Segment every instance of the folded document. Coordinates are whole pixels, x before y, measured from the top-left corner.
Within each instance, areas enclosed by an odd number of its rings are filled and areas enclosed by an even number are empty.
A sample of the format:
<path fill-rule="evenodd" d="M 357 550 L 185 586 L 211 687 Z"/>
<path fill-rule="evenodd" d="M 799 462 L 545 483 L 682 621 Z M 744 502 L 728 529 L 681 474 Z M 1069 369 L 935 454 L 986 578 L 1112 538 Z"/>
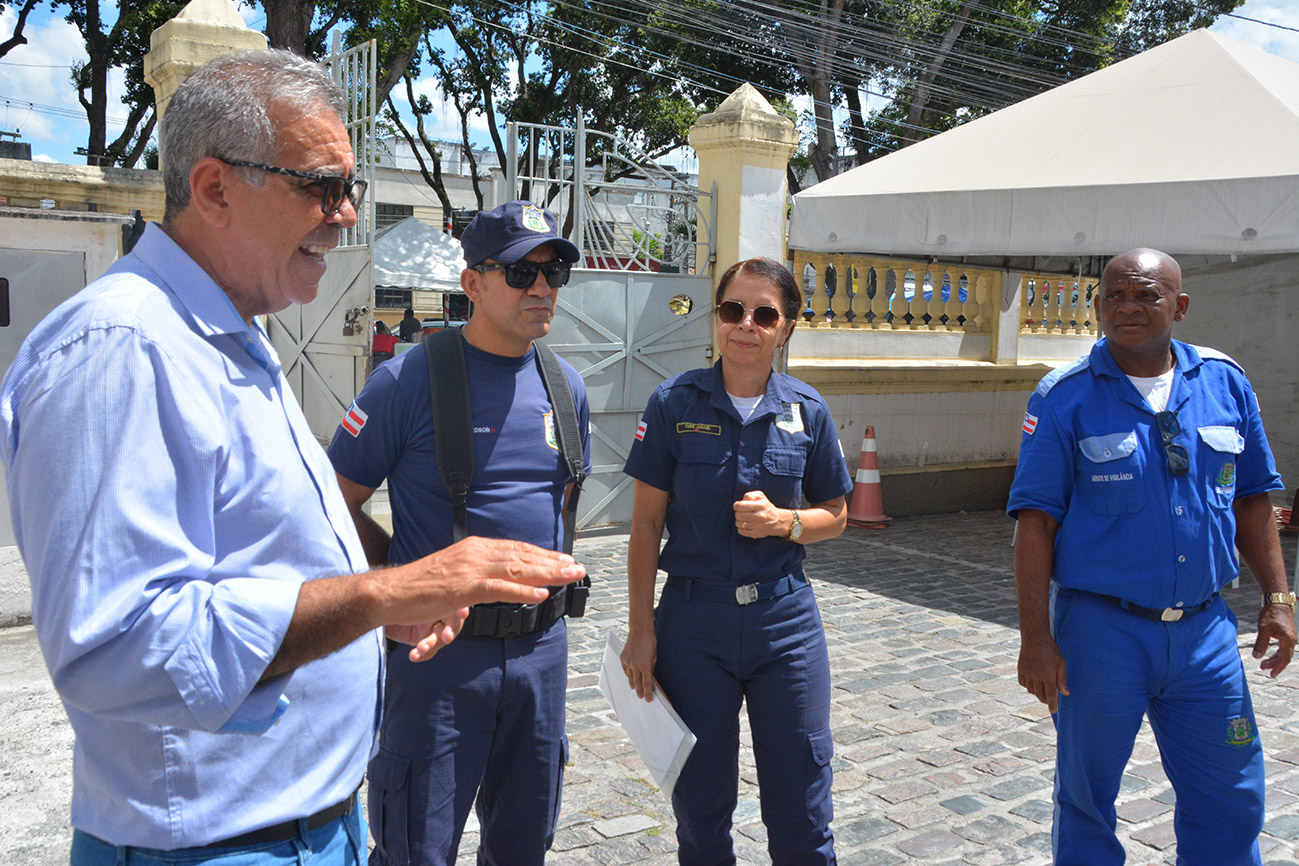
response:
<path fill-rule="evenodd" d="M 620 656 L 625 642 L 617 632 L 611 631 L 608 636 L 599 678 L 599 688 L 611 705 L 619 722 L 627 733 L 664 795 L 670 798 L 681 769 L 697 740 L 674 710 L 655 681 L 652 702 L 647 702 L 637 696 L 621 666 Z"/>

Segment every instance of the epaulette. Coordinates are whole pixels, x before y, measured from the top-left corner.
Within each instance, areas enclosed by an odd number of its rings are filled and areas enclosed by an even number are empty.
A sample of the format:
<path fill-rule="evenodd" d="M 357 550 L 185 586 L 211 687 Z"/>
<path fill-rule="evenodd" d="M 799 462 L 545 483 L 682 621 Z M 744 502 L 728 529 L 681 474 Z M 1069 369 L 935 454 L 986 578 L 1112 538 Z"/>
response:
<path fill-rule="evenodd" d="M 1218 350 L 1209 347 L 1187 344 L 1196 351 L 1202 360 L 1206 361 L 1210 360 L 1223 361 L 1233 366 L 1242 373 L 1245 373 L 1243 367 L 1232 357 Z"/>
<path fill-rule="evenodd" d="M 1050 372 L 1040 380 L 1035 390 L 1037 396 L 1045 396 L 1057 383 L 1070 376 L 1083 371 L 1089 369 L 1089 363 L 1090 355 L 1084 355 L 1071 362 Z"/>

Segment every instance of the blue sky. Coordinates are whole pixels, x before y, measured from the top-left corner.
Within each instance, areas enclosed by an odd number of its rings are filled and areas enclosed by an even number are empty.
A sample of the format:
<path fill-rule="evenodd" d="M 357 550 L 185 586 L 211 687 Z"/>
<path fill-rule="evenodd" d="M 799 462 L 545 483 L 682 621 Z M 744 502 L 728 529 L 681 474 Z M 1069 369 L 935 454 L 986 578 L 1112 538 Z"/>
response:
<path fill-rule="evenodd" d="M 17 47 L 0 61 L 0 130 L 21 133 L 20 140 L 31 143 L 34 160 L 84 164 L 84 158 L 75 156 L 74 149 L 85 146 L 88 126 L 68 78 L 70 65 L 85 58 L 80 37 L 72 26 L 44 8 L 31 18 L 25 31 L 29 44 Z M 1213 30 L 1238 41 L 1255 46 L 1299 63 L 1299 32 L 1223 17 Z M 1299 29 L 1299 0 L 1251 0 L 1237 10 L 1235 14 Z M 422 89 L 441 110 L 435 118 L 444 128 L 439 137 L 459 139 L 458 122 L 453 107 L 443 106 L 435 79 L 422 81 Z M 260 30 L 265 25 L 262 10 L 245 5 L 240 9 L 248 26 Z M 114 135 L 112 117 L 124 117 L 127 110 L 116 101 L 121 92 L 121 78 L 118 74 L 110 114 L 110 137 Z M 0 39 L 11 35 L 15 18 L 10 8 L 0 14 Z M 485 141 L 485 126 L 480 127 L 480 138 Z"/>

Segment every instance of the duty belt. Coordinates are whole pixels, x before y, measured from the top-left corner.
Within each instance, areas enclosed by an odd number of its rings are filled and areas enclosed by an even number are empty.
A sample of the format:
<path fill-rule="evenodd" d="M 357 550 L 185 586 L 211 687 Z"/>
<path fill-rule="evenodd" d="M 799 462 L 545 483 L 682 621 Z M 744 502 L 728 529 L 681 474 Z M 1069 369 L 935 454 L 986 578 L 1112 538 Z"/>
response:
<path fill-rule="evenodd" d="M 1149 608 L 1121 598 L 1104 594 L 1073 590 L 1094 596 L 1116 606 L 1147 619 L 1158 622 L 1175 622 L 1209 607 L 1218 597 L 1218 593 L 1214 593 L 1202 602 L 1198 604 L 1190 606 L 1159 608 Z"/>
<path fill-rule="evenodd" d="M 778 598 L 808 584 L 803 576 L 787 575 L 771 581 L 734 586 L 698 580 L 693 578 L 671 575 L 667 578 L 666 585 L 680 591 L 688 599 L 698 599 L 711 602 L 731 603 L 746 605 L 758 601 Z"/>
<path fill-rule="evenodd" d="M 460 632 L 461 637 L 488 638 L 501 638 L 526 635 L 548 628 L 565 615 L 579 617 L 583 615 L 590 585 L 589 577 L 579 582 L 551 589 L 551 596 L 543 602 L 533 605 L 478 605 L 471 607 L 469 616 Z"/>

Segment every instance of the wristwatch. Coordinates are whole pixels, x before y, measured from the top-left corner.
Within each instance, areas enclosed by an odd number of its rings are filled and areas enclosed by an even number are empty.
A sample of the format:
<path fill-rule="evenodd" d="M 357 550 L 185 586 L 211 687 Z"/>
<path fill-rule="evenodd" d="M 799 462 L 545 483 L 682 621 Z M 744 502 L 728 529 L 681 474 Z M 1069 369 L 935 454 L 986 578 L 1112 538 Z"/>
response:
<path fill-rule="evenodd" d="M 788 540 L 796 541 L 800 539 L 803 531 L 803 527 L 800 514 L 797 509 L 791 510 L 792 518 L 792 522 L 790 531 L 787 537 Z"/>
<path fill-rule="evenodd" d="M 1293 591 L 1283 593 L 1264 593 L 1262 599 L 1263 606 L 1266 607 L 1272 604 L 1281 604 L 1288 605 L 1293 611 L 1296 607 L 1296 595 Z"/>

